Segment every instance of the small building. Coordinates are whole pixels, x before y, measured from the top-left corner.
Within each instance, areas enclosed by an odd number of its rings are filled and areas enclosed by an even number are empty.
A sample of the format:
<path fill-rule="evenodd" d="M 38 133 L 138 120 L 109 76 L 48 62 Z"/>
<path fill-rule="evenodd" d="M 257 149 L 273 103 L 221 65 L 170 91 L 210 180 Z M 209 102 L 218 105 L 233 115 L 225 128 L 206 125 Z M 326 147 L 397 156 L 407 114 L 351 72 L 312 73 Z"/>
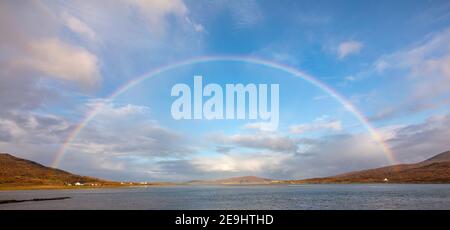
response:
<path fill-rule="evenodd" d="M 384 178 L 383 180 L 384 182 L 388 182 L 390 180 L 388 178 Z"/>
<path fill-rule="evenodd" d="M 77 182 L 73 185 L 78 186 L 82 186 L 83 184 L 84 183 Z"/>

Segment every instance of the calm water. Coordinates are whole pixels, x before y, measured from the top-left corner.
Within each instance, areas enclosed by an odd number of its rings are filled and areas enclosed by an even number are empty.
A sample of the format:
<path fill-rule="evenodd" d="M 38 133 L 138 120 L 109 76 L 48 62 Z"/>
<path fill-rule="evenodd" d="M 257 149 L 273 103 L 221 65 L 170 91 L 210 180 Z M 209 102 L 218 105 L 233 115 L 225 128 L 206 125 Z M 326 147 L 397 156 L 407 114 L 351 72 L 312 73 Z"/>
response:
<path fill-rule="evenodd" d="M 0 209 L 450 209 L 450 185 L 408 185 L 378 184 L 376 185 L 305 185 L 289 186 L 285 185 L 275 186 L 202 186 L 168 187 L 131 188 L 113 189 L 60 190 L 7 191 L 0 191 L 0 200 L 43 198 L 68 196 L 72 199 L 49 201 L 16 203 L 0 205 Z"/>

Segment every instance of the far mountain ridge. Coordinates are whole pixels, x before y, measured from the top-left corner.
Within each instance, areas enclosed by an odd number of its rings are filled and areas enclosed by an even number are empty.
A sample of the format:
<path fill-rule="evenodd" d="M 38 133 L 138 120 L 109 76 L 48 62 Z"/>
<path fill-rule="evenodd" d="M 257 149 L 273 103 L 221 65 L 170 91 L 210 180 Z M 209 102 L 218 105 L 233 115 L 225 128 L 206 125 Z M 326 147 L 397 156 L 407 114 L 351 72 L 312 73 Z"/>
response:
<path fill-rule="evenodd" d="M 270 179 L 253 176 L 243 176 L 239 177 L 234 177 L 222 179 L 214 180 L 199 180 L 191 181 L 188 183 L 193 184 L 227 184 L 231 185 L 236 184 L 236 185 L 253 184 L 269 184 L 273 182 L 274 181 Z"/>

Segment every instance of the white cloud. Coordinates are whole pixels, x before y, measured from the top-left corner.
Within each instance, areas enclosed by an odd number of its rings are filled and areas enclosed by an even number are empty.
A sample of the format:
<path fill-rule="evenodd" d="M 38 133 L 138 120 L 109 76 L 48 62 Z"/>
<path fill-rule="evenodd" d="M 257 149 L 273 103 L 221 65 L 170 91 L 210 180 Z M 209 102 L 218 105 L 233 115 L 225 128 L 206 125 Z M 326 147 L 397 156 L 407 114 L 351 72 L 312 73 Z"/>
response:
<path fill-rule="evenodd" d="M 374 67 L 375 71 L 379 72 L 380 73 L 384 71 L 385 69 L 389 68 L 389 63 L 385 62 L 387 61 L 381 60 L 379 60 L 375 62 Z"/>
<path fill-rule="evenodd" d="M 301 124 L 291 125 L 289 128 L 291 133 L 294 134 L 301 134 L 309 132 L 314 132 L 326 130 L 339 131 L 343 128 L 342 127 L 341 122 L 338 120 L 329 120 L 325 118 L 319 118 L 314 121 L 315 122 L 305 124 Z"/>
<path fill-rule="evenodd" d="M 95 118 L 90 121 L 88 125 L 84 127 L 77 138 L 70 144 L 70 151 L 79 154 L 95 154 L 104 157 L 129 156 L 139 156 L 144 158 L 165 157 L 171 157 L 180 156 L 191 153 L 193 148 L 188 145 L 188 138 L 177 132 L 162 126 L 157 122 L 151 119 L 148 107 L 130 104 L 120 105 L 112 102 L 101 100 L 95 100 L 87 104 L 87 111 L 95 109 L 96 113 Z"/>
<path fill-rule="evenodd" d="M 137 69 L 149 68 L 177 59 L 194 55 L 199 50 L 202 43 L 201 36 L 205 28 L 190 17 L 188 10 L 182 1 L 134 1 L 135 3 L 119 0 L 105 4 L 99 1 L 79 1 L 65 4 L 37 1 L 29 1 L 19 4 L 9 1 L 0 1 L 0 93 L 0 150 L 43 163 L 48 165 L 56 152 L 75 124 L 69 120 L 81 115 L 73 108 L 79 108 L 80 93 L 72 91 L 74 85 L 84 89 L 90 89 L 102 80 L 100 65 L 108 65 L 108 78 L 133 76 Z M 69 165 L 76 165 L 74 172 L 85 174 L 84 169 L 88 169 L 100 176 L 106 170 L 94 168 L 101 165 L 112 170 L 127 166 L 136 166 L 135 162 L 121 157 L 141 154 L 142 159 L 189 154 L 192 150 L 182 135 L 164 127 L 149 119 L 148 108 L 132 104 L 118 105 L 105 102 L 101 106 L 92 101 L 86 107 L 98 105 L 101 107 L 98 117 L 106 120 L 97 120 L 73 143 L 81 147 L 87 147 L 85 152 L 69 149 L 73 155 L 68 154 L 69 160 L 63 162 Z M 145 67 L 135 61 L 136 53 L 144 53 L 148 54 Z M 44 115 L 50 109 L 53 113 L 55 108 L 69 117 L 67 120 L 56 116 Z M 155 33 L 157 27 L 171 36 L 162 37 Z M 107 154 L 94 154 L 109 152 L 120 157 L 112 157 Z M 71 32 L 78 37 L 66 36 Z M 44 114 L 33 114 L 38 110 Z M 67 101 L 77 97 L 76 101 Z M 164 58 L 158 53 L 165 53 Z M 101 41 L 99 45 L 92 43 Z M 91 135 L 92 140 L 86 136 Z"/>
<path fill-rule="evenodd" d="M 47 114 L 38 114 L 18 112 L 11 112 L 8 114 L 4 114 L 0 119 L 0 130 L 4 135 L 9 137 L 8 143 L 15 145 L 28 144 L 34 144 L 39 143 L 43 145 L 59 143 L 62 137 L 59 135 L 66 133 L 69 129 L 71 127 L 69 122 L 58 116 Z"/>
<path fill-rule="evenodd" d="M 206 172 L 233 172 L 258 174 L 262 173 L 266 173 L 271 170 L 279 168 L 284 161 L 292 158 L 294 154 L 276 153 L 260 153 L 252 154 L 233 153 L 224 155 L 207 156 L 197 157 L 192 160 L 192 164 L 200 170 Z"/>
<path fill-rule="evenodd" d="M 244 126 L 245 129 L 254 130 L 262 132 L 270 132 L 275 131 L 277 127 L 275 127 L 272 123 L 266 122 L 256 122 L 252 123 L 249 123 Z"/>
<path fill-rule="evenodd" d="M 342 136 L 331 136 L 324 140 L 314 140 L 306 141 L 273 134 L 269 135 L 233 135 L 224 139 L 232 148 L 225 153 L 209 154 L 196 154 L 195 148 L 198 144 L 175 132 L 148 120 L 148 114 L 142 110 L 142 106 L 132 105 L 119 105 L 104 101 L 98 116 L 90 122 L 72 143 L 68 149 L 61 167 L 77 173 L 117 180 L 124 178 L 148 180 L 154 178 L 162 180 L 183 178 L 185 180 L 201 178 L 213 178 L 242 175 L 257 175 L 273 178 L 298 178 L 339 173 L 349 170 L 378 166 L 384 157 L 374 141 L 368 135 Z M 0 119 L 0 149 L 48 164 L 45 160 L 44 155 L 50 161 L 62 140 L 74 128 L 68 123 L 55 116 L 11 116 L 13 117 Z M 308 145 L 308 148 L 298 151 L 297 145 Z M 151 175 L 147 174 L 149 170 L 159 172 Z M 249 151 L 242 151 L 241 147 L 248 148 Z M 45 152 L 40 151 L 45 145 Z"/>
<path fill-rule="evenodd" d="M 388 163 L 387 158 L 378 144 L 369 134 L 361 133 L 353 135 L 348 135 L 328 136 L 324 139 L 305 140 L 301 142 L 309 147 L 297 152 L 290 152 L 278 151 L 274 149 L 265 148 L 257 152 L 244 152 L 236 148 L 225 154 L 214 154 L 195 156 L 188 160 L 173 162 L 157 169 L 173 175 L 173 171 L 181 170 L 183 176 L 189 178 L 189 174 L 197 177 L 216 178 L 241 175 L 257 175 L 277 179 L 295 179 L 322 176 L 328 176 L 349 171 L 381 166 Z"/>
<path fill-rule="evenodd" d="M 39 114 L 20 111 L 10 112 L 0 114 L 0 152 L 7 152 L 24 158 L 33 160 L 48 165 L 52 159 L 54 154 L 72 127 L 70 123 L 61 117 L 48 114 Z"/>
<path fill-rule="evenodd" d="M 390 54 L 384 55 L 374 62 L 373 67 L 377 74 L 391 78 L 391 84 L 396 87 L 398 93 L 406 93 L 405 99 L 394 106 L 391 105 L 391 101 L 388 101 L 389 105 L 383 105 L 384 109 L 372 116 L 375 120 L 391 118 L 399 115 L 415 113 L 426 110 L 435 109 L 450 103 L 450 28 L 437 33 L 431 34 L 421 41 L 412 45 L 407 49 Z"/>
<path fill-rule="evenodd" d="M 194 25 L 193 23 L 195 31 L 199 32 L 203 32 L 205 30 L 203 26 L 203 25 L 196 23 Z"/>
<path fill-rule="evenodd" d="M 408 163 L 421 161 L 439 153 L 450 150 L 450 141 L 449 143 L 450 130 L 447 128 L 450 127 L 450 114 L 440 115 L 432 116 L 421 122 L 414 124 L 390 127 L 385 131 L 385 135 L 388 143 L 392 146 L 398 160 L 398 161 Z"/>
<path fill-rule="evenodd" d="M 0 119 L 0 141 L 7 142 L 14 140 L 25 134 L 25 130 L 24 130 L 17 125 L 14 121 L 5 119 Z"/>
<path fill-rule="evenodd" d="M 265 19 L 263 10 L 260 6 L 258 1 L 254 0 L 242 0 L 238 1 L 230 0 L 217 0 L 215 1 L 208 1 L 203 4 L 200 4 L 202 10 L 200 11 L 203 18 L 207 20 L 210 20 L 225 13 L 230 16 L 230 22 L 233 23 L 234 29 L 244 29 L 251 28 L 258 25 Z"/>
<path fill-rule="evenodd" d="M 85 23 L 79 19 L 67 13 L 63 13 L 62 16 L 64 23 L 67 28 L 83 37 L 84 37 L 91 41 L 95 42 L 99 41 L 96 34 L 92 28 L 91 28 Z"/>
<path fill-rule="evenodd" d="M 255 149 L 263 149 L 272 151 L 277 152 L 286 152 L 295 153 L 298 149 L 298 144 L 302 141 L 297 139 L 291 138 L 287 136 L 274 133 L 260 133 L 256 135 L 254 134 L 236 134 L 227 136 L 225 135 L 216 135 L 211 138 L 219 144 L 232 145 L 240 147 Z"/>
<path fill-rule="evenodd" d="M 390 163 L 385 154 L 376 141 L 367 133 L 352 134 L 329 136 L 311 143 L 310 147 L 297 157 L 284 163 L 284 169 L 288 171 L 289 177 L 300 178 L 308 178 L 313 177 L 328 176 L 351 171 L 377 167 Z"/>
<path fill-rule="evenodd" d="M 0 33 L 7 35 L 0 38 L 0 48 L 2 52 L 2 58 L 0 62 L 2 70 L 1 75 L 28 75 L 31 81 L 36 81 L 43 77 L 48 77 L 69 82 L 74 82 L 85 88 L 91 88 L 99 82 L 101 78 L 97 56 L 79 45 L 70 44 L 59 38 L 59 32 L 63 25 L 63 21 L 54 16 L 61 14 L 53 12 L 50 6 L 42 3 L 34 2 L 27 2 L 26 7 L 19 7 L 17 5 L 6 2 L 2 2 L 0 8 L 1 8 Z M 74 23 L 70 19 L 72 28 L 77 28 L 79 32 L 83 25 Z M 83 32 L 86 32 L 86 25 Z M 30 90 L 38 91 L 35 88 Z"/>
<path fill-rule="evenodd" d="M 91 88 L 97 85 L 101 78 L 97 57 L 85 49 L 80 47 L 70 45 L 58 39 L 46 39 L 40 40 L 31 41 L 26 48 L 26 54 L 20 58 L 13 60 L 11 64 L 17 68 L 24 68 L 36 71 L 46 76 L 52 77 L 56 79 L 75 82 L 86 88 Z"/>
<path fill-rule="evenodd" d="M 227 3 L 230 10 L 234 18 L 236 25 L 237 28 L 244 28 L 253 26 L 260 22 L 263 18 L 263 14 L 262 11 L 259 6 L 257 1 L 251 0 L 245 0 L 241 1 L 228 1 Z"/>
<path fill-rule="evenodd" d="M 356 77 L 352 75 L 349 75 L 344 78 L 346 82 L 347 81 L 355 81 L 358 79 Z"/>
<path fill-rule="evenodd" d="M 122 0 L 131 7 L 135 7 L 139 13 L 145 17 L 148 22 L 150 30 L 155 33 L 160 35 L 165 33 L 165 28 L 167 25 L 166 17 L 170 15 L 174 15 L 182 22 L 184 22 L 198 32 L 202 32 L 204 29 L 202 25 L 194 22 L 189 16 L 189 11 L 188 9 L 182 0 L 173 0 L 169 1 L 163 0 Z"/>
<path fill-rule="evenodd" d="M 135 105 L 133 104 L 117 105 L 110 100 L 106 99 L 89 99 L 85 106 L 87 110 L 96 110 L 96 116 L 104 117 L 108 120 L 113 118 L 115 119 L 122 118 L 130 118 L 134 115 L 144 115 L 150 113 L 150 108 L 146 106 Z"/>
<path fill-rule="evenodd" d="M 416 78 L 428 78 L 434 76 L 443 77 L 450 80 L 450 29 L 446 29 L 446 30 L 433 34 L 423 41 L 406 50 L 383 56 L 375 62 L 376 70 L 380 69 L 379 65 L 383 66 L 382 70 L 393 69 L 404 69 L 409 70 L 410 76 Z"/>
<path fill-rule="evenodd" d="M 360 42 L 350 40 L 352 41 L 341 42 L 343 43 L 339 44 L 337 51 L 338 57 L 340 59 L 342 59 L 350 55 L 359 53 L 362 48 L 363 48 L 363 44 Z"/>

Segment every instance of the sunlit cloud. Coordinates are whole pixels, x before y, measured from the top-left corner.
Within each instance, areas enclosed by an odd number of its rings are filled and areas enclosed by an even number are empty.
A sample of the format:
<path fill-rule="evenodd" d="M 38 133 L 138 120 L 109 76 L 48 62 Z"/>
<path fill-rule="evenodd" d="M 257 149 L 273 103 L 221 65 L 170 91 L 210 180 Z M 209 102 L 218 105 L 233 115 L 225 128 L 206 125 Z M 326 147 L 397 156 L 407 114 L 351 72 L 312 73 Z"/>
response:
<path fill-rule="evenodd" d="M 76 33 L 85 38 L 89 40 L 94 42 L 98 42 L 98 38 L 94 30 L 91 28 L 85 23 L 79 19 L 65 12 L 65 13 L 61 14 L 64 21 L 65 26 L 75 33 Z"/>
<path fill-rule="evenodd" d="M 324 117 L 315 120 L 314 122 L 305 124 L 295 124 L 290 126 L 289 128 L 291 133 L 294 134 L 301 134 L 307 132 L 314 132 L 326 130 L 339 131 L 343 128 L 342 127 L 341 122 L 338 120 L 333 120 L 327 119 Z"/>
<path fill-rule="evenodd" d="M 337 54 L 339 59 L 343 59 L 346 57 L 350 55 L 357 54 L 360 52 L 363 47 L 363 44 L 360 42 L 351 40 L 349 41 L 343 42 L 339 44 L 337 51 Z"/>
<path fill-rule="evenodd" d="M 26 55 L 23 57 L 12 61 L 10 64 L 14 68 L 24 68 L 58 79 L 66 81 L 72 81 L 80 84 L 80 85 L 89 89 L 96 86 L 101 79 L 98 60 L 96 56 L 85 49 L 67 44 L 58 39 L 47 39 L 45 40 L 39 40 L 31 42 L 26 49 Z"/>

